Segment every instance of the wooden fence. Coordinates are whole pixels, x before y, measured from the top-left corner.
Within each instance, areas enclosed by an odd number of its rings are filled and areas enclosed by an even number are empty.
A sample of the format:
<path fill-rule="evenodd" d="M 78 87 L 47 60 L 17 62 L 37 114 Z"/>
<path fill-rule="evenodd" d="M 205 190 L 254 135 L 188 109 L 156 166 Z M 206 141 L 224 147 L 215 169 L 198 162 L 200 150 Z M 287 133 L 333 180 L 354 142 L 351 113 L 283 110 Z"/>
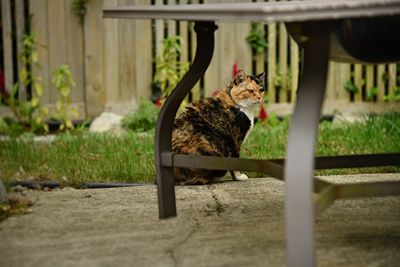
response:
<path fill-rule="evenodd" d="M 132 109 L 140 98 L 149 99 L 151 94 L 151 84 L 154 71 L 154 59 L 162 49 L 162 39 L 171 36 L 180 35 L 182 50 L 179 61 L 189 62 L 193 59 L 196 42 L 192 23 L 157 20 L 102 19 L 102 11 L 104 7 L 120 5 L 163 5 L 232 2 L 240 2 L 235 0 L 92 0 L 87 2 L 87 11 L 82 24 L 72 7 L 74 0 L 1 0 L 3 55 L 3 68 L 5 76 L 5 87 L 8 91 L 17 80 L 17 74 L 23 63 L 17 60 L 17 55 L 21 53 L 21 37 L 29 29 L 24 29 L 24 22 L 31 13 L 30 32 L 37 32 L 41 46 L 38 54 L 41 68 L 32 70 L 43 79 L 44 91 L 42 102 L 51 105 L 55 103 L 56 91 L 51 82 L 52 74 L 56 68 L 62 64 L 69 64 L 77 86 L 71 91 L 71 97 L 82 113 L 92 117 L 104 110 L 111 110 L 122 113 Z M 272 23 L 263 27 L 263 32 L 268 45 L 261 53 L 254 53 L 246 39 L 251 30 L 251 23 L 245 22 L 234 23 L 226 22 L 218 22 L 219 30 L 215 33 L 216 44 L 212 61 L 205 75 L 193 90 L 193 99 L 211 95 L 216 90 L 224 87 L 231 77 L 234 64 L 248 73 L 258 73 L 264 70 L 267 74 L 268 104 L 269 110 L 275 110 L 280 113 L 289 111 L 296 96 L 301 52 L 295 42 L 288 37 L 285 27 L 282 23 Z M 399 64 L 365 65 L 330 62 L 328 84 L 325 107 L 325 112 L 344 111 L 360 108 L 364 111 L 382 111 L 394 108 L 400 109 L 395 99 L 400 97 Z M 25 90 L 21 84 L 20 97 L 27 98 Z"/>

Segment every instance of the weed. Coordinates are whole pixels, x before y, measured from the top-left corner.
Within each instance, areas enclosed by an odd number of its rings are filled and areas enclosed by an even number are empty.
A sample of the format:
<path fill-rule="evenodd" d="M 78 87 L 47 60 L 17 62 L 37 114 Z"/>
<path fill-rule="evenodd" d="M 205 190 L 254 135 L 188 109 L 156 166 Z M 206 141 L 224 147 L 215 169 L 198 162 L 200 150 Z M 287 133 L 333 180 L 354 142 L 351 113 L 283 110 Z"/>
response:
<path fill-rule="evenodd" d="M 178 36 L 171 36 L 163 40 L 163 47 L 161 55 L 158 55 L 156 59 L 156 68 L 153 80 L 153 83 L 158 85 L 161 88 L 164 98 L 168 96 L 178 83 L 189 68 L 189 63 L 183 63 L 178 61 L 181 51 L 181 38 Z"/>
<path fill-rule="evenodd" d="M 25 199 L 25 198 L 14 196 L 10 196 L 9 199 L 9 204 L 1 204 L 0 207 L 0 222 L 10 216 L 15 215 L 21 215 L 27 213 L 30 206 L 34 204 L 30 201 Z"/>
<path fill-rule="evenodd" d="M 123 127 L 139 132 L 151 130 L 155 127 L 157 121 L 159 110 L 159 108 L 155 106 L 152 102 L 142 100 L 139 104 L 139 108 L 136 110 L 129 113 L 123 118 L 122 123 Z"/>
<path fill-rule="evenodd" d="M 74 126 L 71 119 L 74 117 L 77 118 L 79 117 L 78 109 L 71 107 L 72 101 L 70 95 L 71 87 L 75 87 L 75 83 L 72 77 L 70 69 L 68 65 L 63 64 L 55 71 L 53 75 L 52 82 L 58 90 L 58 93 L 55 112 L 51 114 L 51 117 L 60 121 L 59 130 L 74 130 Z"/>
<path fill-rule="evenodd" d="M 259 54 L 264 52 L 265 48 L 268 48 L 268 44 L 266 40 L 265 39 L 264 28 L 264 24 L 259 22 L 252 22 L 251 25 L 251 29 L 249 34 L 246 38 L 246 39 L 255 55 Z"/>

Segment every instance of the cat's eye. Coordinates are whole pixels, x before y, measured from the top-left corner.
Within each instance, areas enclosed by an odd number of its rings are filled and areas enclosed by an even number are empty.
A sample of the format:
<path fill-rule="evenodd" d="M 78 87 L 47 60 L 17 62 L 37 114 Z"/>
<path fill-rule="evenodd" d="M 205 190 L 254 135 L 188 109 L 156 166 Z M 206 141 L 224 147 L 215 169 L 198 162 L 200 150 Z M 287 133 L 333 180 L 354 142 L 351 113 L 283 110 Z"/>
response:
<path fill-rule="evenodd" d="M 251 94 L 254 93 L 254 90 L 252 89 L 247 89 Z"/>
<path fill-rule="evenodd" d="M 265 90 L 261 88 L 259 91 L 261 92 L 259 93 L 263 93 L 264 91 Z"/>

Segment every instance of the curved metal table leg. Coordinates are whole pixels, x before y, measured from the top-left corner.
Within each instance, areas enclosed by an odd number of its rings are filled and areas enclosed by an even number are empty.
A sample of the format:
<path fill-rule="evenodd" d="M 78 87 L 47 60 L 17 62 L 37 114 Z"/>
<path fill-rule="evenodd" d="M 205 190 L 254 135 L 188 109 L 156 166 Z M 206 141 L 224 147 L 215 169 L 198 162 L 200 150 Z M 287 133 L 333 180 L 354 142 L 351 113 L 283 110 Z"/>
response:
<path fill-rule="evenodd" d="M 176 216 L 176 206 L 174 184 L 174 176 L 170 167 L 162 166 L 162 159 L 163 155 L 169 154 L 172 150 L 171 140 L 172 136 L 172 128 L 176 113 L 182 101 L 192 88 L 205 72 L 211 60 L 214 48 L 214 32 L 217 28 L 214 22 L 195 22 L 194 28 L 197 38 L 197 43 L 196 54 L 192 66 L 166 100 L 160 112 L 156 126 L 155 141 L 156 180 L 157 184 L 158 199 L 159 215 L 160 219 Z"/>
<path fill-rule="evenodd" d="M 314 243 L 314 210 L 313 191 L 314 149 L 320 116 L 322 103 L 325 90 L 329 56 L 329 30 L 322 26 L 315 26 L 309 24 L 303 29 L 307 30 L 306 39 L 304 43 L 303 72 L 302 80 L 298 90 L 297 102 L 293 116 L 289 135 L 285 171 L 286 193 L 285 191 L 286 231 L 287 253 L 288 266 L 315 266 Z"/>

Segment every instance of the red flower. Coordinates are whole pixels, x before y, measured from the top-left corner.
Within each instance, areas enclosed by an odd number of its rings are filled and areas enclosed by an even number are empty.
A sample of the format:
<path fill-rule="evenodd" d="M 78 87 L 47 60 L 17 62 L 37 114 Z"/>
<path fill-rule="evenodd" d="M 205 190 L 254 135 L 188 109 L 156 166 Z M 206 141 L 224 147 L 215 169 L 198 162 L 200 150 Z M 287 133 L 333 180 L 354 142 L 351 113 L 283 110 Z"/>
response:
<path fill-rule="evenodd" d="M 261 102 L 259 115 L 259 119 L 262 121 L 267 119 L 268 117 L 268 115 L 266 111 L 265 112 L 264 104 L 265 103 Z"/>
<path fill-rule="evenodd" d="M 232 73 L 232 77 L 235 77 L 239 70 L 238 68 L 238 64 L 236 63 L 233 64 Z"/>

